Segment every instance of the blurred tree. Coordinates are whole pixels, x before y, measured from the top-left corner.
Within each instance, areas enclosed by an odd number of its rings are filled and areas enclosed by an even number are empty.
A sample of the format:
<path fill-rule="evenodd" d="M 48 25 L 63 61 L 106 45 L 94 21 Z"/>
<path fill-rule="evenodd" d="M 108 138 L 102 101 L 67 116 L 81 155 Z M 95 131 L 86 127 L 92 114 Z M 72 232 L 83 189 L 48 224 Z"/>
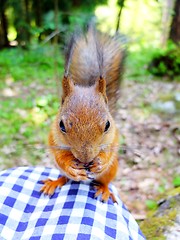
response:
<path fill-rule="evenodd" d="M 4 47 L 8 47 L 9 46 L 8 35 L 8 22 L 7 17 L 5 12 L 6 8 L 6 0 L 0 0 L 0 6 L 1 4 L 0 11 L 0 48 Z"/>
<path fill-rule="evenodd" d="M 179 46 L 180 38 L 180 0 L 175 0 L 175 2 L 171 0 L 166 0 L 166 10 L 164 14 L 163 15 L 163 21 L 162 21 L 164 28 L 163 35 L 163 39 L 162 43 L 164 48 L 163 48 L 161 52 L 159 52 L 155 53 L 150 63 L 149 62 L 148 70 L 153 74 L 160 77 L 164 76 L 168 77 L 173 80 L 175 77 L 180 75 L 180 63 L 179 59 L 180 53 L 180 44 Z M 169 19 L 171 11 L 173 8 L 173 2 L 174 4 L 174 11 L 173 15 L 171 19 L 171 24 L 169 24 Z M 172 41 L 167 41 L 167 40 L 171 40 Z"/>
<path fill-rule="evenodd" d="M 122 10 L 124 6 L 125 0 L 118 0 L 117 3 L 119 7 L 119 11 L 117 19 L 116 32 L 118 32 L 119 31 L 120 21 Z"/>
<path fill-rule="evenodd" d="M 44 40 L 47 36 L 53 33 L 58 27 L 58 30 L 63 29 L 64 33 L 68 29 L 72 29 L 74 25 L 82 25 L 89 20 L 92 15 L 94 14 L 94 10 L 97 4 L 103 4 L 107 2 L 107 0 L 60 0 L 8 0 L 0 0 L 0 45 L 1 47 L 9 45 L 8 36 L 8 31 L 13 28 L 16 33 L 16 39 L 19 45 L 28 46 L 32 39 Z M 57 8 L 54 7 L 56 2 Z M 58 9 L 57 13 L 54 9 Z"/>
<path fill-rule="evenodd" d="M 31 0 L 19 0 L 21 1 L 13 0 L 9 0 L 8 3 L 9 3 L 9 7 L 11 7 L 13 8 L 14 26 L 16 30 L 17 34 L 16 40 L 17 40 L 19 44 L 24 46 L 25 45 L 29 44 L 31 36 L 31 4 Z"/>
<path fill-rule="evenodd" d="M 173 43 L 174 41 L 177 45 L 180 41 L 180 0 L 176 0 L 175 3 L 174 8 L 174 12 L 172 21 L 170 31 L 169 39 L 173 40 Z"/>
<path fill-rule="evenodd" d="M 42 2 L 44 1 L 40 0 L 33 0 L 32 3 L 32 10 L 34 13 L 35 22 L 37 27 L 39 31 L 39 33 L 38 40 L 41 41 L 41 36 L 42 20 Z"/>
<path fill-rule="evenodd" d="M 172 17 L 172 12 L 173 8 L 174 0 L 164 0 L 162 3 L 162 28 L 161 43 L 162 47 L 165 47 L 166 46 L 169 34 L 170 24 Z"/>
<path fill-rule="evenodd" d="M 30 10 L 31 12 L 30 7 L 30 0 L 24 0 L 25 14 L 25 21 L 26 25 L 25 32 L 25 36 L 26 42 L 28 42 L 29 44 L 30 40 L 30 34 L 31 36 L 30 31 L 30 22 L 31 24 L 30 15 Z"/>

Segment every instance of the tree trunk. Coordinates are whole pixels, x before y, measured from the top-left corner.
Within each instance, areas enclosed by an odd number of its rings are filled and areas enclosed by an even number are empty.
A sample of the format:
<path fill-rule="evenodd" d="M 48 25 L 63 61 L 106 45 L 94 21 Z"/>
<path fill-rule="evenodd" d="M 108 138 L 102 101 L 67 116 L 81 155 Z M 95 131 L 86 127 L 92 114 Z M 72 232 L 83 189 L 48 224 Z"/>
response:
<path fill-rule="evenodd" d="M 34 8 L 35 16 L 36 26 L 40 28 L 42 25 L 42 9 L 41 0 L 35 0 L 33 6 L 34 4 Z M 41 40 L 41 34 L 40 32 L 38 39 L 40 42 Z"/>
<path fill-rule="evenodd" d="M 8 32 L 8 25 L 6 16 L 4 11 L 2 11 L 0 17 L 0 26 L 1 24 L 0 29 L 1 27 L 0 33 L 1 31 L 0 38 L 1 38 L 0 41 L 0 47 L 8 47 L 9 45 L 8 36 L 7 38 Z"/>
<path fill-rule="evenodd" d="M 25 29 L 26 42 L 29 43 L 30 41 L 30 30 L 29 32 L 30 26 L 30 15 L 29 11 L 30 13 L 29 8 L 29 0 L 25 0 L 25 19 L 26 25 L 24 31 Z"/>
<path fill-rule="evenodd" d="M 122 10 L 123 9 L 125 0 L 121 0 L 117 2 L 119 2 L 119 7 L 120 7 L 117 19 L 116 32 L 117 33 L 119 31 L 120 21 Z"/>
<path fill-rule="evenodd" d="M 174 9 L 174 13 L 171 25 L 169 39 L 174 40 L 172 41 L 178 44 L 180 41 L 180 0 L 176 0 L 175 2 Z"/>
<path fill-rule="evenodd" d="M 5 9 L 5 7 L 6 1 L 4 0 L 2 1 L 1 2 L 0 17 L 0 47 L 7 47 L 9 46 L 8 35 L 8 22 L 5 12 L 6 7 Z"/>
<path fill-rule="evenodd" d="M 20 0 L 15 4 L 14 2 L 14 17 L 15 15 L 14 21 L 14 25 L 16 29 L 17 33 L 17 38 L 16 38 L 18 42 L 21 46 L 28 46 L 28 44 L 30 41 L 30 30 L 29 32 L 30 26 L 30 15 L 29 4 L 29 0 Z"/>
<path fill-rule="evenodd" d="M 169 33 L 171 17 L 171 14 L 173 7 L 174 0 L 165 0 L 163 1 L 162 18 L 162 28 L 161 43 L 162 47 L 165 47 L 167 42 Z"/>
<path fill-rule="evenodd" d="M 59 75 L 58 66 L 58 61 L 57 57 L 60 55 L 57 55 L 58 51 L 58 37 L 57 32 L 54 38 L 54 75 L 57 87 L 57 94 L 59 98 L 60 96 L 60 83 L 59 79 L 60 79 Z M 59 11 L 58 4 L 58 0 L 54 0 L 54 19 L 55 27 L 55 31 L 58 32 L 58 17 Z"/>

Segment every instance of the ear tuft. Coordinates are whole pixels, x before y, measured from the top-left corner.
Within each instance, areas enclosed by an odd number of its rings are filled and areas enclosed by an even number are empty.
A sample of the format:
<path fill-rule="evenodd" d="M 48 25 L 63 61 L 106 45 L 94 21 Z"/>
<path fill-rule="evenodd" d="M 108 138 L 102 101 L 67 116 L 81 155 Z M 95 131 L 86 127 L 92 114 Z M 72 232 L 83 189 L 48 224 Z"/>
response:
<path fill-rule="evenodd" d="M 66 75 L 63 77 L 62 84 L 63 93 L 62 98 L 62 104 L 64 101 L 64 99 L 72 93 L 74 89 L 74 84 L 72 80 Z"/>
<path fill-rule="evenodd" d="M 102 94 L 104 98 L 106 103 L 108 102 L 106 92 L 106 81 L 105 80 L 101 75 L 97 81 L 96 86 L 96 90 Z"/>

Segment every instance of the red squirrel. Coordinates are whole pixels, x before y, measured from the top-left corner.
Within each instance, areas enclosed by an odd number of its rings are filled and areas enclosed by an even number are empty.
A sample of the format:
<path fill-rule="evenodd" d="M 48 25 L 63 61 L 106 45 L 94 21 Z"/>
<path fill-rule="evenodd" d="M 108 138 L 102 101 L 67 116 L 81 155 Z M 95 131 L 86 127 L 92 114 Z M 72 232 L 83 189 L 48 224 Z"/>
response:
<path fill-rule="evenodd" d="M 89 28 L 85 36 L 73 36 L 70 42 L 66 56 L 65 73 L 62 82 L 62 104 L 53 123 L 50 131 L 48 140 L 51 151 L 63 176 L 55 180 L 48 179 L 43 181 L 44 184 L 40 191 L 45 194 L 52 195 L 57 187 L 62 187 L 70 179 L 77 181 L 85 181 L 94 180 L 96 190 L 95 197 L 101 196 L 101 201 L 106 201 L 111 197 L 114 203 L 116 201 L 115 197 L 108 187 L 109 183 L 115 178 L 118 167 L 118 143 L 119 145 L 118 131 L 113 116 L 115 109 L 115 103 L 118 97 L 119 83 L 120 75 L 122 71 L 124 53 L 118 36 L 111 37 L 105 33 L 101 33 L 96 30 Z"/>

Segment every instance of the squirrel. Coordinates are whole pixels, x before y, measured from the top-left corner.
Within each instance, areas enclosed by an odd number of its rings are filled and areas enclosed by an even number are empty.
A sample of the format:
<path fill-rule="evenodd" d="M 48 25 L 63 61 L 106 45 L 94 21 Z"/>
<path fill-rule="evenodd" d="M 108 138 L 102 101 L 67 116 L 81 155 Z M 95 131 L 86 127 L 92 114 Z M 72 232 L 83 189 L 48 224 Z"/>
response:
<path fill-rule="evenodd" d="M 92 181 L 96 190 L 95 197 L 101 196 L 101 201 L 106 202 L 110 198 L 115 202 L 117 202 L 114 195 L 108 188 L 109 183 L 115 178 L 118 168 L 118 153 L 119 137 L 118 130 L 115 124 L 114 116 L 115 112 L 115 104 L 118 98 L 120 78 L 123 71 L 123 67 L 124 51 L 121 44 L 119 36 L 110 36 L 91 27 L 87 31 L 85 35 L 73 35 L 70 41 L 66 55 L 65 72 L 62 82 L 62 102 L 58 113 L 53 123 L 50 131 L 48 140 L 51 152 L 54 156 L 56 163 L 62 174 L 62 176 L 56 180 L 47 179 L 42 181 L 44 184 L 40 191 L 46 194 L 52 196 L 56 188 L 61 187 L 70 180 L 79 181 Z"/>

